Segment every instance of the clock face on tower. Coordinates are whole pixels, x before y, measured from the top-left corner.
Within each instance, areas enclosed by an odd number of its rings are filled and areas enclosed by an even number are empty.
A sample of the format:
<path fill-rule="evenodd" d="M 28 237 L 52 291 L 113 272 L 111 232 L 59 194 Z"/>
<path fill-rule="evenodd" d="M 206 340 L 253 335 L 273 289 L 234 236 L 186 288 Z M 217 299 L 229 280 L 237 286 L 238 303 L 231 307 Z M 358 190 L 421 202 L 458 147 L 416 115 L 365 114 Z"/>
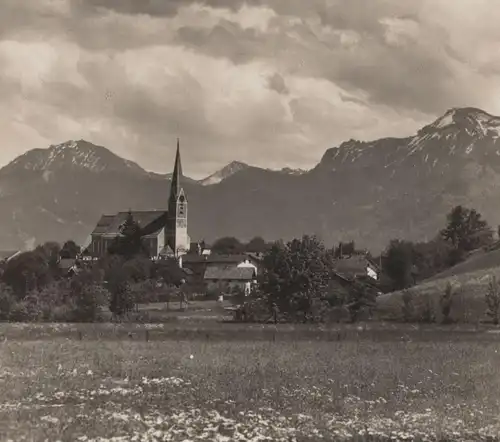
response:
<path fill-rule="evenodd" d="M 178 205 L 178 216 L 183 217 L 186 215 L 186 209 L 185 205 L 181 203 L 181 204 Z"/>
<path fill-rule="evenodd" d="M 177 222 L 177 226 L 181 228 L 183 228 L 187 227 L 187 223 L 186 219 L 178 219 Z"/>

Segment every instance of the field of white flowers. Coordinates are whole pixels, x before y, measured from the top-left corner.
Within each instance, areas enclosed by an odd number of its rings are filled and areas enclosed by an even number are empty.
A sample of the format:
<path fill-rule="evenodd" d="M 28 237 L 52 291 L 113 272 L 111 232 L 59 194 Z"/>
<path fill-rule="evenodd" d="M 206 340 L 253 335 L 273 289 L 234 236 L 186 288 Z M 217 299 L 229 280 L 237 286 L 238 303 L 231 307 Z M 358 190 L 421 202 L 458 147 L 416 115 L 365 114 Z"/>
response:
<path fill-rule="evenodd" d="M 500 435 L 500 344 L 493 342 L 371 342 L 367 341 L 333 342 L 235 342 L 100 340 L 84 341 L 57 338 L 32 341 L 5 340 L 0 343 L 0 441 L 193 441 L 202 440 L 225 441 L 335 441 L 339 440 L 368 441 L 411 440 L 425 441 L 496 440 Z"/>

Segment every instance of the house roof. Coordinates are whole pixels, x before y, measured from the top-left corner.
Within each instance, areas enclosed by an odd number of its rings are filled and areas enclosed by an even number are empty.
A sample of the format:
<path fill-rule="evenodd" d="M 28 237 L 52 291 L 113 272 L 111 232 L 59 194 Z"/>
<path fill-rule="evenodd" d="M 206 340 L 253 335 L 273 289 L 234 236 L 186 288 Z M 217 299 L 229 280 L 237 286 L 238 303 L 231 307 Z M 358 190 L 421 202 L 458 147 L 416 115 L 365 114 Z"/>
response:
<path fill-rule="evenodd" d="M 183 263 L 199 263 L 204 262 L 212 264 L 221 264 L 225 263 L 230 264 L 238 264 L 247 260 L 250 260 L 250 256 L 243 254 L 226 255 L 216 254 L 213 253 L 208 255 L 189 254 L 183 255 Z"/>
<path fill-rule="evenodd" d="M 240 268 L 232 266 L 211 266 L 206 269 L 204 276 L 204 280 L 232 280 L 249 281 L 255 279 L 255 271 L 253 268 L 249 267 Z"/>
<path fill-rule="evenodd" d="M 174 255 L 173 250 L 170 246 L 171 245 L 165 245 L 161 250 L 159 254 L 161 256 L 172 256 Z"/>
<path fill-rule="evenodd" d="M 248 256 L 252 258 L 257 261 L 262 261 L 264 254 L 261 252 L 252 252 L 248 253 Z"/>
<path fill-rule="evenodd" d="M 74 266 L 76 262 L 76 259 L 68 258 L 61 258 L 58 265 L 59 265 L 60 268 L 64 270 L 67 270 Z"/>
<path fill-rule="evenodd" d="M 138 223 L 139 227 L 144 230 L 145 235 L 150 235 L 158 232 L 164 225 L 166 221 L 167 211 L 161 210 L 152 210 L 148 211 L 132 211 L 131 213 L 134 221 Z M 115 215 L 102 215 L 92 233 L 94 234 L 117 235 L 120 233 L 120 227 L 125 221 L 129 212 L 120 212 Z"/>
<path fill-rule="evenodd" d="M 366 257 L 362 256 L 351 256 L 353 257 L 339 259 L 335 261 L 334 267 L 337 272 L 341 274 L 353 275 L 366 273 L 366 268 L 368 265 L 373 266 L 373 265 Z"/>

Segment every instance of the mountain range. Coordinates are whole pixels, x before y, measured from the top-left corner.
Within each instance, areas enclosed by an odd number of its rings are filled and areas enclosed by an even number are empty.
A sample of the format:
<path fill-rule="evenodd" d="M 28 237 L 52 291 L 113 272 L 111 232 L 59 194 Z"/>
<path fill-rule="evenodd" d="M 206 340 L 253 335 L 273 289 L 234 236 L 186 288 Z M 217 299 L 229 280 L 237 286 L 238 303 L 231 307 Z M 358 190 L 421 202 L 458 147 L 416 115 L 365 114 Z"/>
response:
<path fill-rule="evenodd" d="M 476 208 L 495 227 L 500 219 L 500 118 L 475 108 L 455 108 L 407 138 L 386 138 L 368 142 L 350 140 L 327 150 L 316 167 L 308 171 L 287 169 L 273 170 L 260 168 L 236 161 L 202 180 L 183 178 L 190 206 L 189 230 L 192 238 L 210 241 L 218 237 L 232 235 L 244 240 L 259 235 L 269 240 L 296 237 L 306 233 L 319 235 L 326 243 L 353 240 L 360 246 L 379 252 L 393 238 L 423 240 L 431 238 L 444 225 L 446 213 L 457 203 Z M 164 209 L 167 202 L 170 175 L 148 172 L 132 161 L 123 159 L 106 148 L 80 140 L 27 151 L 0 170 L 0 248 L 27 248 L 47 240 L 84 242 L 101 214 L 127 210 Z"/>

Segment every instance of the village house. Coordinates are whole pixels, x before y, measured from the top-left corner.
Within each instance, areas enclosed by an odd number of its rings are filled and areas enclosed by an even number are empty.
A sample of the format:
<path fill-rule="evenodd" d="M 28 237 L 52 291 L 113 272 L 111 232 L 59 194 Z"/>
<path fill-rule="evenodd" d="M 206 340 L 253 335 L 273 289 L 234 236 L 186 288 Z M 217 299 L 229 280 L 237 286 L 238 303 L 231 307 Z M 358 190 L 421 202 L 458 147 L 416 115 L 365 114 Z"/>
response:
<path fill-rule="evenodd" d="M 257 282 L 256 277 L 257 279 L 256 269 L 250 266 L 248 267 L 236 267 L 232 266 L 220 267 L 210 266 L 205 270 L 204 277 L 204 281 L 208 292 L 218 289 L 229 294 L 239 291 L 247 295 L 251 292 L 252 288 Z"/>
<path fill-rule="evenodd" d="M 350 255 L 352 256 L 342 257 L 336 260 L 334 266 L 336 272 L 340 275 L 348 279 L 365 278 L 375 281 L 379 281 L 379 268 L 365 255 Z"/>
<path fill-rule="evenodd" d="M 152 260 L 173 257 L 178 258 L 188 252 L 190 248 L 190 241 L 187 224 L 188 202 L 181 183 L 182 175 L 182 170 L 179 143 L 178 139 L 174 168 L 171 180 L 170 194 L 167 202 L 168 210 L 132 211 L 124 211 L 110 215 L 102 215 L 90 236 L 89 241 L 83 251 L 82 256 L 83 260 L 97 259 L 105 255 L 113 241 L 121 234 L 125 221 L 130 214 L 141 229 L 143 241 Z"/>
<path fill-rule="evenodd" d="M 248 292 L 255 283 L 258 271 L 259 261 L 248 254 L 221 255 L 221 254 L 208 253 L 202 254 L 196 253 L 191 253 L 186 255 L 181 258 L 181 264 L 184 269 L 189 269 L 192 276 L 191 280 L 199 292 L 204 292 L 209 291 L 217 287 L 223 287 L 228 290 L 239 289 Z"/>

